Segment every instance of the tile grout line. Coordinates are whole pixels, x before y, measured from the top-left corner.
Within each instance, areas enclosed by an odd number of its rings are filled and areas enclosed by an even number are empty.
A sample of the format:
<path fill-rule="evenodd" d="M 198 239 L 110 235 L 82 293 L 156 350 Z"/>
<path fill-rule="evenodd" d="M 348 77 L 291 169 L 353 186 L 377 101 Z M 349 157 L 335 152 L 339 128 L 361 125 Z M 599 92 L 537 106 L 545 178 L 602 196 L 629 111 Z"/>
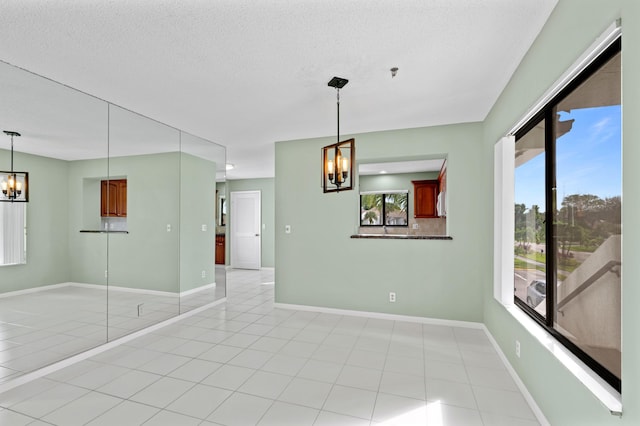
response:
<path fill-rule="evenodd" d="M 383 377 L 384 379 L 385 367 L 387 366 L 387 362 L 389 355 L 390 348 L 390 344 L 388 344 L 385 353 L 385 360 L 382 369 L 380 380 L 378 384 L 378 388 L 371 415 L 370 422 L 373 422 L 373 418 L 380 394 L 380 389 L 382 385 Z M 394 330 L 396 326 L 396 322 L 394 320 L 392 329 L 391 336 L 393 336 L 393 330 Z"/>
<path fill-rule="evenodd" d="M 489 425 L 485 425 L 484 419 L 480 410 L 480 406 L 478 403 L 476 392 L 474 388 L 467 368 L 467 364 L 462 353 L 458 336 L 455 332 L 454 328 L 453 333 L 457 348 L 462 360 L 462 363 L 469 386 L 471 389 L 475 405 L 476 405 L 476 410 L 478 413 L 482 424 L 486 426 L 491 426 Z"/>
<path fill-rule="evenodd" d="M 316 423 L 330 395 L 334 388 L 334 387 L 343 371 L 346 364 L 346 362 L 353 351 L 355 345 L 351 347 L 351 348 L 347 357 L 336 378 L 335 382 L 331 384 L 329 391 L 325 397 L 320 408 L 319 408 L 317 413 L 314 419 L 314 424 Z M 322 341 L 326 341 L 327 339 L 338 326 L 339 322 L 345 317 L 341 315 L 338 318 L 338 319 L 331 329 L 331 331 L 325 337 Z M 315 318 L 319 317 L 323 313 L 318 313 Z"/>

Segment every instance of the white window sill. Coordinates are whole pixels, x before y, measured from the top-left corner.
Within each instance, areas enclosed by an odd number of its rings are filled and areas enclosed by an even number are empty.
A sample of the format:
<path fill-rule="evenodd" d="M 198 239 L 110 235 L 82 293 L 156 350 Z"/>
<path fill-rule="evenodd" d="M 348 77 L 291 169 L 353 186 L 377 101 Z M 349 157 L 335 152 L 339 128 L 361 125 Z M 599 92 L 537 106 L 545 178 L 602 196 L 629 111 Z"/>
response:
<path fill-rule="evenodd" d="M 565 347 L 560 343 L 543 328 L 519 308 L 513 305 L 503 305 L 510 314 L 520 323 L 546 348 L 550 351 L 552 355 L 574 375 L 613 415 L 622 416 L 622 403 L 621 394 L 608 384 Z"/>

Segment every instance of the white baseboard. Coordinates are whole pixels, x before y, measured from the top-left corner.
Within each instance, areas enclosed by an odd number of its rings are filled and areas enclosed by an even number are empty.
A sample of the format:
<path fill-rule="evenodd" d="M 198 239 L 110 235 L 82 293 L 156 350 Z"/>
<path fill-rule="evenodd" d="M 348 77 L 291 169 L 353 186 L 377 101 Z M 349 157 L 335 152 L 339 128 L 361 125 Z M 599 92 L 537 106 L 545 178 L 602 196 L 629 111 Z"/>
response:
<path fill-rule="evenodd" d="M 532 396 L 508 360 L 508 359 L 497 342 L 484 324 L 482 324 L 482 328 L 511 376 L 533 412 L 539 423 L 543 426 L 550 426 L 550 425 L 543 412 L 537 404 Z"/>
<path fill-rule="evenodd" d="M 334 314 L 381 319 L 427 324 L 480 329 L 484 329 L 484 324 L 476 322 L 461 321 L 411 316 L 404 315 L 374 312 L 349 310 L 305 305 L 300 305 L 280 303 L 274 303 L 274 307 L 284 309 L 308 311 Z"/>
<path fill-rule="evenodd" d="M 202 291 L 216 287 L 216 282 L 208 284 L 193 289 L 178 293 L 163 291 L 125 287 L 111 285 L 107 286 L 91 284 L 75 283 L 71 283 L 71 285 L 77 287 L 110 290 L 134 293 L 160 296 L 167 297 L 178 297 L 187 296 Z"/>
<path fill-rule="evenodd" d="M 228 271 L 236 270 L 243 271 L 275 271 L 275 267 L 261 267 L 258 269 L 252 269 L 238 268 L 234 268 L 234 267 L 230 265 L 226 265 L 225 268 Z"/>
<path fill-rule="evenodd" d="M 169 297 L 179 297 L 179 294 L 173 292 L 154 290 L 133 288 L 111 285 L 88 284 L 84 283 L 77 283 L 73 282 L 75 283 L 70 283 L 70 286 L 74 287 L 103 290 L 127 292 L 132 293 L 152 295 L 158 296 Z"/>
<path fill-rule="evenodd" d="M 182 292 L 178 293 L 180 297 L 187 296 L 193 294 L 216 287 L 216 283 L 215 282 L 210 284 L 205 285 L 189 290 Z"/>
<path fill-rule="evenodd" d="M 0 293 L 0 298 L 4 298 L 17 296 L 68 287 L 84 288 L 98 290 L 106 290 L 126 292 L 159 296 L 168 297 L 179 297 L 186 296 L 215 287 L 216 283 L 212 283 L 186 291 L 178 293 L 157 290 L 141 289 L 110 285 L 106 285 L 71 282 L 65 282 L 56 284 L 48 285 L 21 290 L 12 291 L 4 293 Z"/>
<path fill-rule="evenodd" d="M 67 282 L 61 283 L 42 286 L 27 289 L 12 291 L 0 294 L 0 298 L 10 297 L 39 292 L 66 287 L 67 287 L 72 283 Z"/>

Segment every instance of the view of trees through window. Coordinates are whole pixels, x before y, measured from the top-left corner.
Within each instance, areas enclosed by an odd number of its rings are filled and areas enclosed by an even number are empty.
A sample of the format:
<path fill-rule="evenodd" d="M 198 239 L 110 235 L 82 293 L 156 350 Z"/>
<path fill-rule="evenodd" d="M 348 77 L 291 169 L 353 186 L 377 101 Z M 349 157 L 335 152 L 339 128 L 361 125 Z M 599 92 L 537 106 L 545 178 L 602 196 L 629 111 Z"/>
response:
<path fill-rule="evenodd" d="M 382 193 L 360 194 L 360 226 L 408 226 L 408 192 Z"/>
<path fill-rule="evenodd" d="M 514 288 L 516 302 L 548 328 L 551 332 L 616 388 L 620 389 L 621 357 L 621 190 L 622 186 L 621 159 L 622 140 L 621 135 L 620 57 L 619 42 L 613 46 L 579 78 L 576 84 L 563 92 L 516 137 L 515 171 Z"/>

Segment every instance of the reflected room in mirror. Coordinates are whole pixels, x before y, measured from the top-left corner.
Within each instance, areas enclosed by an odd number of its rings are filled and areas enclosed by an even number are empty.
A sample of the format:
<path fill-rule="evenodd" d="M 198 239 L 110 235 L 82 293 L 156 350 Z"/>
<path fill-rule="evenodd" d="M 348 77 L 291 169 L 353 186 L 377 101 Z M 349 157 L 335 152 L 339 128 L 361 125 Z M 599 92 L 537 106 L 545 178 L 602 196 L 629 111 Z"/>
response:
<path fill-rule="evenodd" d="M 224 195 L 218 195 L 218 206 L 217 213 L 218 217 L 217 224 L 218 226 L 222 227 L 226 226 L 226 217 L 227 213 L 226 198 Z"/>
<path fill-rule="evenodd" d="M 16 196 L 26 196 L 25 188 L 30 189 L 28 204 L 16 198 L 0 202 L 0 267 L 0 316 L 4 337 L 0 335 L 0 384 L 162 321 L 225 297 L 226 269 L 215 267 L 216 245 L 216 183 L 225 178 L 226 148 L 222 146 L 0 61 L 0 112 L 3 128 L 20 130 L 14 152 L 15 168 L 29 174 Z M 12 170 L 10 140 L 2 137 L 0 141 L 0 171 Z"/>

